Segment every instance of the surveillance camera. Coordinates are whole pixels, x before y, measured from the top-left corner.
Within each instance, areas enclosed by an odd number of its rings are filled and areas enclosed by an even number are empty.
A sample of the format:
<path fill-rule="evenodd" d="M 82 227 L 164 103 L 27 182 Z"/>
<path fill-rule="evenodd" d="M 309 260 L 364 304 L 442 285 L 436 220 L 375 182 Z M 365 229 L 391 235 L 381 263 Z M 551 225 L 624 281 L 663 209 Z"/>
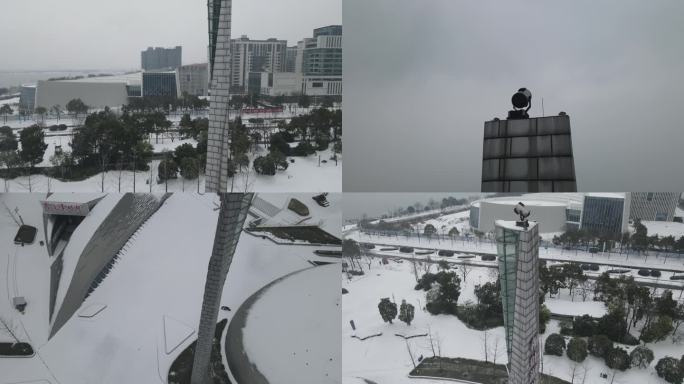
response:
<path fill-rule="evenodd" d="M 520 88 L 512 97 L 512 103 L 515 108 L 520 109 L 529 108 L 531 105 L 531 100 L 532 96 L 530 91 L 525 88 Z"/>

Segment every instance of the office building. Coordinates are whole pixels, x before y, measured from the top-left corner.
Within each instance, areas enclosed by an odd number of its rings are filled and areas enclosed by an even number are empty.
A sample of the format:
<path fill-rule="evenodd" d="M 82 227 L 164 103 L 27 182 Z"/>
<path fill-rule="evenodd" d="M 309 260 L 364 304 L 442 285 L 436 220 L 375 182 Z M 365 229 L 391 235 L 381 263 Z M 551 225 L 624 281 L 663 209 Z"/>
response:
<path fill-rule="evenodd" d="M 144 51 L 141 52 L 141 68 L 146 71 L 151 70 L 175 69 L 181 66 L 182 62 L 182 46 L 177 46 L 173 48 L 169 48 L 155 47 L 156 48 L 149 47 Z"/>
<path fill-rule="evenodd" d="M 197 64 L 185 65 L 178 68 L 178 76 L 181 96 L 186 93 L 195 96 L 207 96 L 208 94 L 209 72 L 207 63 Z"/>
<path fill-rule="evenodd" d="M 581 221 L 581 229 L 590 232 L 601 235 L 614 236 L 618 236 L 628 230 L 629 223 L 630 201 L 628 194 L 622 193 L 587 193 L 584 198 Z"/>
<path fill-rule="evenodd" d="M 643 221 L 673 221 L 678 202 L 679 202 L 680 193 L 676 192 L 630 192 L 631 204 L 629 218 L 630 220 L 639 219 Z"/>
<path fill-rule="evenodd" d="M 301 69 L 303 79 L 301 93 L 316 96 L 340 96 L 342 92 L 342 25 L 333 25 L 314 29 L 313 38 L 307 38 L 298 44 L 298 48 L 302 53 L 295 58 L 295 69 Z"/>
<path fill-rule="evenodd" d="M 569 116 L 563 113 L 557 116 L 502 120 L 496 119 L 485 122 L 484 135 L 482 177 L 482 192 L 577 192 Z"/>
<path fill-rule="evenodd" d="M 296 72 L 296 61 L 298 49 L 297 45 L 292 47 L 287 47 L 286 49 L 285 60 L 285 67 L 283 72 L 287 72 L 291 73 Z"/>
<path fill-rule="evenodd" d="M 35 109 L 36 93 L 36 85 L 22 85 L 20 92 L 20 100 L 19 104 L 20 110 L 32 113 Z"/>

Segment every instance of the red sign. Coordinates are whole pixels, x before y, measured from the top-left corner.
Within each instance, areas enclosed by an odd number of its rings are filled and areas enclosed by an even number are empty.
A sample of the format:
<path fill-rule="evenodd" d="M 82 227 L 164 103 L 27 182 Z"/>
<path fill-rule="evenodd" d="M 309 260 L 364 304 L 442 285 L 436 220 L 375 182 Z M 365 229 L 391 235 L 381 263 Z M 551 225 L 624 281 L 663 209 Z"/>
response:
<path fill-rule="evenodd" d="M 249 114 L 258 114 L 275 113 L 279 113 L 283 112 L 283 107 L 274 107 L 270 108 L 245 108 L 241 110 L 242 113 Z"/>
<path fill-rule="evenodd" d="M 63 215 L 86 216 L 89 212 L 89 205 L 86 203 L 64 202 L 42 201 L 43 210 L 45 214 L 59 215 Z"/>

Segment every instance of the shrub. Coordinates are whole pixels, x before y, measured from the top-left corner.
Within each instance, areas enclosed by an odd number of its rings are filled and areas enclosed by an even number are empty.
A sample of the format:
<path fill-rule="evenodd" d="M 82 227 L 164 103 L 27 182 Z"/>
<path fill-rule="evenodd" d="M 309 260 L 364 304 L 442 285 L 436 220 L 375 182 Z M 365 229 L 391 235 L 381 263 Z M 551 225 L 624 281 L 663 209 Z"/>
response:
<path fill-rule="evenodd" d="M 199 173 L 199 164 L 198 160 L 194 158 L 187 157 L 180 160 L 180 172 L 182 177 L 186 179 L 194 179 L 198 177 Z"/>
<path fill-rule="evenodd" d="M 158 170 L 158 179 L 160 183 L 168 179 L 177 179 L 178 167 L 176 163 L 173 159 L 166 159 L 168 160 L 163 160 L 159 163 Z"/>
<path fill-rule="evenodd" d="M 174 153 L 174 159 L 177 164 L 181 164 L 184 158 L 197 158 L 197 152 L 195 148 L 189 143 L 185 143 L 175 148 Z"/>
<path fill-rule="evenodd" d="M 454 255 L 454 251 L 444 250 L 439 250 L 438 253 L 439 257 L 440 256 L 450 257 Z"/>
<path fill-rule="evenodd" d="M 625 350 L 619 347 L 615 347 L 608 351 L 605 357 L 605 361 L 607 366 L 612 369 L 617 369 L 623 371 L 629 368 L 630 364 L 630 360 L 629 356 Z"/>
<path fill-rule="evenodd" d="M 561 334 L 553 333 L 546 338 L 544 350 L 544 354 L 551 355 L 562 356 L 564 351 L 566 347 L 565 340 Z"/>
<path fill-rule="evenodd" d="M 291 148 L 289 154 L 291 156 L 308 156 L 316 152 L 314 148 L 310 143 L 303 141 L 302 140 L 295 148 Z"/>
<path fill-rule="evenodd" d="M 581 362 L 585 360 L 588 354 L 587 347 L 587 343 L 583 338 L 573 337 L 569 342 L 567 346 L 567 357 L 576 362 Z"/>
<path fill-rule="evenodd" d="M 653 360 L 654 356 L 652 350 L 651 350 L 645 346 L 640 345 L 633 349 L 630 355 L 630 361 L 631 367 L 643 368 L 647 368 Z"/>
<path fill-rule="evenodd" d="M 650 276 L 650 271 L 647 269 L 640 269 L 638 272 L 639 275 L 642 276 Z"/>
<path fill-rule="evenodd" d="M 609 351 L 613 348 L 613 343 L 607 336 L 603 335 L 596 335 L 588 338 L 588 348 L 589 352 L 594 356 L 602 358 L 606 356 Z"/>
<path fill-rule="evenodd" d="M 650 275 L 653 277 L 661 277 L 661 272 L 658 270 L 651 270 Z"/>
<path fill-rule="evenodd" d="M 541 334 L 545 333 L 547 323 L 550 321 L 551 317 L 551 312 L 546 306 L 542 304 L 540 308 L 539 315 L 539 333 Z"/>
<path fill-rule="evenodd" d="M 570 336 L 574 334 L 573 326 L 573 322 L 569 320 L 564 320 L 560 322 L 560 334 L 566 336 Z"/>
<path fill-rule="evenodd" d="M 673 357 L 666 356 L 658 361 L 655 368 L 658 375 L 669 383 L 674 384 L 681 384 L 683 377 L 683 373 L 679 366 L 679 362 Z"/>
<path fill-rule="evenodd" d="M 283 133 L 279 132 L 272 135 L 270 139 L 270 143 L 269 148 L 270 151 L 274 151 L 276 150 L 286 155 L 290 154 L 290 147 L 286 137 L 284 137 Z"/>
<path fill-rule="evenodd" d="M 496 256 L 494 255 L 482 255 L 481 258 L 482 261 L 494 261 L 496 260 Z"/>
<path fill-rule="evenodd" d="M 408 325 L 410 325 L 414 317 L 415 310 L 413 305 L 409 304 L 404 300 L 402 300 L 402 302 L 400 306 L 399 319 L 399 320 L 404 322 Z"/>
<path fill-rule="evenodd" d="M 276 166 L 274 162 L 272 157 L 268 156 L 261 156 L 256 158 L 253 162 L 253 166 L 256 172 L 263 175 L 275 175 L 276 171 Z"/>
<path fill-rule="evenodd" d="M 375 245 L 374 244 L 364 243 L 363 242 L 362 247 L 365 249 L 374 249 L 375 247 Z"/>
<path fill-rule="evenodd" d="M 402 253 L 412 253 L 414 252 L 414 248 L 405 246 L 403 246 L 399 248 L 399 251 Z"/>
<path fill-rule="evenodd" d="M 391 324 L 393 319 L 397 317 L 397 307 L 396 303 L 391 302 L 389 298 L 382 298 L 378 306 L 379 311 L 382 318 L 384 322 L 388 322 Z"/>

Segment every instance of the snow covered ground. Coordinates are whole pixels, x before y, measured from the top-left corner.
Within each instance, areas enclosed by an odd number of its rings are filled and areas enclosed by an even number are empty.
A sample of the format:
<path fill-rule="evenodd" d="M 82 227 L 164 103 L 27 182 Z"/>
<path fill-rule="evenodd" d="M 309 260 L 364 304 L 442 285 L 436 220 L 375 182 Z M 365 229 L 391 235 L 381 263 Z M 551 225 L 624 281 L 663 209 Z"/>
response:
<path fill-rule="evenodd" d="M 647 228 L 647 232 L 649 236 L 657 235 L 662 238 L 662 237 L 673 236 L 676 241 L 679 237 L 684 236 L 684 223 L 673 222 L 657 221 L 643 221 L 642 224 Z"/>
<path fill-rule="evenodd" d="M 433 316 L 423 309 L 426 292 L 413 290 L 416 282 L 411 262 L 391 262 L 384 266 L 375 258 L 370 270 L 366 269 L 364 276 L 349 277 L 343 274 L 342 285 L 350 292 L 342 296 L 343 384 L 365 384 L 364 379 L 379 383 L 424 383 L 437 384 L 445 381 L 425 379 L 421 380 L 406 377 L 413 367 L 407 348 L 410 348 L 415 358 L 419 356 L 429 357 L 433 355 L 428 337 L 417 337 L 406 341 L 394 334 L 414 335 L 431 332 L 436 345 L 438 341 L 444 357 L 461 357 L 480 360 L 484 360 L 485 332 L 469 329 L 456 316 L 442 315 Z M 655 360 L 648 369 L 633 369 L 617 373 L 614 383 L 633 384 L 665 384 L 654 372 L 655 361 L 666 355 L 678 357 L 684 353 L 684 345 L 680 342 L 674 343 L 669 339 L 647 346 L 654 350 Z M 546 298 L 545 303 L 553 312 L 576 315 L 587 314 L 600 317 L 606 310 L 601 302 L 583 301 L 577 297 L 572 302 L 568 290 L 562 290 L 561 294 L 553 298 Z M 410 326 L 396 319 L 393 324 L 383 323 L 376 306 L 382 297 L 388 297 L 399 304 L 404 299 L 415 306 L 415 317 Z M 474 267 L 461 284 L 460 304 L 475 300 L 474 285 L 496 280 L 497 270 L 493 268 Z M 598 376 L 602 372 L 612 373 L 602 360 L 590 356 L 576 368 L 576 379 L 586 374 L 586 383 L 610 383 Z M 544 355 L 543 372 L 570 381 L 575 364 L 565 356 L 560 357 Z M 489 362 L 496 356 L 496 363 L 507 363 L 503 326 L 487 331 Z M 542 346 L 547 335 L 559 332 L 559 321 L 551 320 L 545 333 L 541 336 Z M 365 337 L 377 333 L 382 335 L 361 341 L 351 336 Z M 352 330 L 350 323 L 353 319 L 357 331 Z M 629 350 L 634 347 L 621 346 Z M 432 271 L 437 269 L 433 264 Z"/>
<path fill-rule="evenodd" d="M 119 259 L 109 274 L 84 302 L 78 316 L 73 317 L 51 338 L 47 341 L 48 319 L 49 268 L 47 253 L 39 243 L 42 238 L 42 212 L 39 202 L 46 194 L 2 194 L 0 200 L 13 209 L 17 205 L 24 220 L 39 228 L 35 244 L 22 247 L 12 244 L 17 225 L 4 207 L 0 206 L 0 239 L 3 250 L 0 254 L 0 312 L 22 328 L 21 338 L 32 341 L 37 353 L 33 358 L 0 359 L 0 383 L 32 382 L 69 383 L 141 383 L 166 382 L 169 367 L 178 354 L 193 341 L 198 327 L 207 265 L 211 251 L 217 217 L 218 198 L 214 195 L 173 194 L 161 207 L 131 238 L 122 251 Z M 298 245 L 279 245 L 259 237 L 242 235 L 224 289 L 221 305 L 238 309 L 244 300 L 269 283 L 290 273 L 311 268 L 311 260 L 320 260 L 313 250 L 327 248 Z M 18 292 L 29 300 L 26 314 L 22 315 L 12 309 L 8 298 Z M 77 245 L 79 236 L 86 238 L 91 226 L 82 227 L 85 221 L 73 232 L 72 241 Z M 274 355 L 264 356 L 256 347 L 251 357 L 258 363 L 263 359 L 270 362 Z M 231 319 L 233 312 L 222 312 L 219 317 Z M 312 201 L 309 195 L 297 197 L 303 201 Z M 310 281 L 312 290 L 322 280 Z M 105 199 L 116 199 L 117 195 L 108 195 Z M 326 280 L 339 287 L 333 278 Z M 330 210 L 340 209 L 331 205 Z"/>

